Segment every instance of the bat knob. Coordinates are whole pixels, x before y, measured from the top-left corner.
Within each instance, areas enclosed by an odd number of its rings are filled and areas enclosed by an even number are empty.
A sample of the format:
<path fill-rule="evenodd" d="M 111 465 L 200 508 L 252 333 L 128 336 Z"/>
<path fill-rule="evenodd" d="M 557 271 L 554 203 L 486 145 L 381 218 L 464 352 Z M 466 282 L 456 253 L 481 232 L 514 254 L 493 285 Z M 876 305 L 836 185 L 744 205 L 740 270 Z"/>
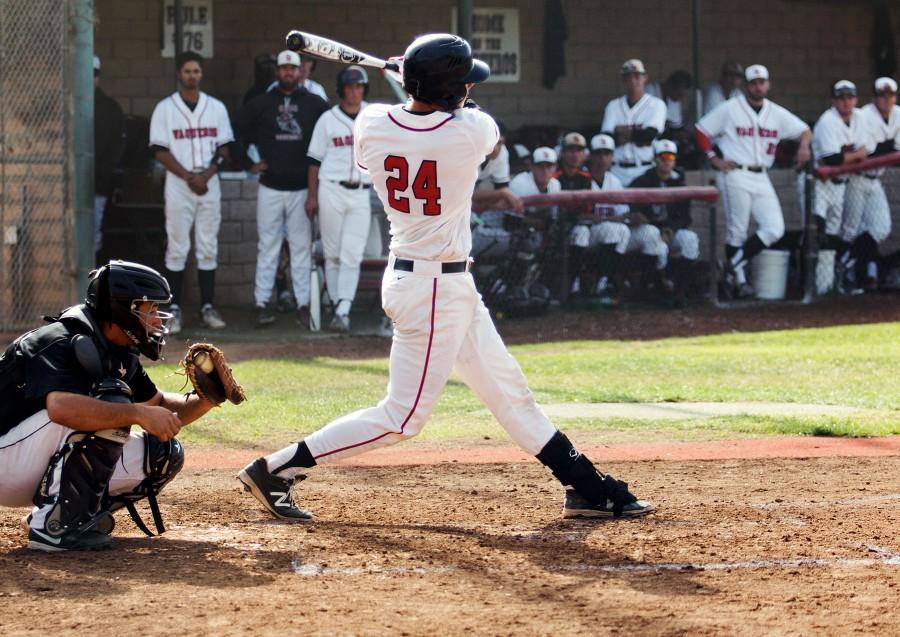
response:
<path fill-rule="evenodd" d="M 297 30 L 292 30 L 287 35 L 285 39 L 286 46 L 289 50 L 294 51 L 304 50 L 305 46 L 305 39 L 301 31 Z"/>

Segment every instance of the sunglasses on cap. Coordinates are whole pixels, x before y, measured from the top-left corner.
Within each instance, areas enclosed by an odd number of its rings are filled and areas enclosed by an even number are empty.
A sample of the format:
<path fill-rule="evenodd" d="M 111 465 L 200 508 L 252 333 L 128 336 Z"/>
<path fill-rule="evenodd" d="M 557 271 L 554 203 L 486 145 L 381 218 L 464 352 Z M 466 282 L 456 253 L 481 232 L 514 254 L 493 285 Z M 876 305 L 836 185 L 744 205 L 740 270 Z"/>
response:
<path fill-rule="evenodd" d="M 658 154 L 657 153 L 657 157 L 664 160 L 675 160 L 677 156 L 676 155 L 675 153 L 669 152 L 663 152 Z"/>

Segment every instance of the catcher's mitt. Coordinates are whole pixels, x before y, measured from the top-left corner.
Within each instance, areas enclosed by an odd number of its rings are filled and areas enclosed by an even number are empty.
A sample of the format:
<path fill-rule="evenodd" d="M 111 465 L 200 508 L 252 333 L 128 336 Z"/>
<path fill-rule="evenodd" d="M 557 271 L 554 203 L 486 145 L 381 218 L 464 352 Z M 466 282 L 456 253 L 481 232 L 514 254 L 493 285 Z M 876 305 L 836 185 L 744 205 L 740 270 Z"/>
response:
<path fill-rule="evenodd" d="M 235 379 L 231 368 L 227 363 L 222 351 L 214 345 L 207 343 L 196 343 L 190 346 L 184 358 L 180 363 L 198 395 L 217 406 L 227 400 L 234 404 L 238 404 L 246 400 L 245 392 L 239 382 Z"/>

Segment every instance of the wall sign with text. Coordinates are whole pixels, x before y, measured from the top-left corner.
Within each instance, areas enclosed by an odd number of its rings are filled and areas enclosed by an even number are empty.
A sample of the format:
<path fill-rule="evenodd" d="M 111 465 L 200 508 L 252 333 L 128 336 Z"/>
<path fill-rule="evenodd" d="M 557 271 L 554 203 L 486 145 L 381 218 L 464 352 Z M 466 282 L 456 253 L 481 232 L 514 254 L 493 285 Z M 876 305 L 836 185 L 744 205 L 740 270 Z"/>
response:
<path fill-rule="evenodd" d="M 475 57 L 486 62 L 491 68 L 490 82 L 519 82 L 520 75 L 519 10 L 514 8 L 479 8 L 473 8 L 472 14 L 471 43 Z M 456 8 L 452 8 L 452 32 L 458 32 Z"/>
<path fill-rule="evenodd" d="M 206 59 L 213 58 L 213 0 L 183 0 L 182 5 L 183 34 L 182 51 L 195 51 Z M 162 57 L 171 58 L 175 57 L 175 0 L 163 0 L 163 42 Z"/>

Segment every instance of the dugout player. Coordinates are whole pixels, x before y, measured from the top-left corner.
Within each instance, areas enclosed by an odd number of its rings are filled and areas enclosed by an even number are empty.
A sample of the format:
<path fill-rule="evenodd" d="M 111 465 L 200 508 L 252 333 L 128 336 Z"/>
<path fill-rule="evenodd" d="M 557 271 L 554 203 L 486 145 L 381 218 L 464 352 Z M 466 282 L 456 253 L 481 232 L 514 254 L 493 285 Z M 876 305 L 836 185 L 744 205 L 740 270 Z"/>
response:
<path fill-rule="evenodd" d="M 661 262 L 657 259 L 656 267 L 666 269 L 670 281 L 674 284 L 673 299 L 676 306 L 683 306 L 690 272 L 694 263 L 699 259 L 699 236 L 689 228 L 692 221 L 689 200 L 663 204 L 651 204 L 635 206 L 630 215 L 633 225 L 631 242 L 638 251 L 662 243 L 660 257 L 665 256 L 665 261 Z M 685 186 L 685 176 L 675 169 L 677 158 L 677 145 L 672 140 L 658 140 L 655 145 L 655 166 L 632 182 L 631 188 L 668 188 Z M 653 271 L 647 266 L 643 271 L 649 275 Z"/>
<path fill-rule="evenodd" d="M 114 523 L 110 512 L 127 505 L 137 520 L 132 503 L 148 497 L 159 532 L 163 530 L 155 499 L 156 494 L 182 469 L 184 451 L 175 437 L 182 427 L 204 415 L 214 405 L 195 394 L 164 393 L 157 389 L 141 365 L 139 356 L 160 360 L 170 315 L 158 309 L 171 298 L 168 282 L 152 268 L 124 261 L 113 261 L 91 273 L 84 304 L 68 308 L 42 326 L 19 336 L 0 357 L 0 506 L 19 507 L 34 504 L 28 520 L 28 547 L 49 552 L 109 548 Z M 131 425 L 138 425 L 143 431 L 129 434 Z"/>
<path fill-rule="evenodd" d="M 631 59 L 622 64 L 620 71 L 626 94 L 609 102 L 605 109 L 601 130 L 614 139 L 616 144 L 612 171 L 626 187 L 634 179 L 653 165 L 653 142 L 665 128 L 667 107 L 662 100 L 645 92 L 647 75 L 643 62 L 637 59 Z"/>
<path fill-rule="evenodd" d="M 713 110 L 721 104 L 730 99 L 741 95 L 744 82 L 744 68 L 738 63 L 728 61 L 721 68 L 719 81 L 709 85 L 704 89 L 702 97 L 702 114 L 705 115 Z"/>
<path fill-rule="evenodd" d="M 261 160 L 251 167 L 251 172 L 260 175 L 257 199 L 257 227 L 258 233 L 257 260 L 254 295 L 257 326 L 264 327 L 276 321 L 271 300 L 282 243 L 286 235 L 290 248 L 290 266 L 294 296 L 297 302 L 296 321 L 298 325 L 309 328 L 309 318 L 312 224 L 305 208 L 308 191 L 308 167 L 307 150 L 314 127 L 319 118 L 328 108 L 324 100 L 299 85 L 300 56 L 295 52 L 286 49 L 277 56 L 278 89 L 255 98 L 241 108 L 236 123 L 243 142 L 257 146 Z"/>
<path fill-rule="evenodd" d="M 854 237 L 851 250 L 856 261 L 856 281 L 865 289 L 877 289 L 879 280 L 878 257 L 878 246 L 891 234 L 891 212 L 881 179 L 885 171 L 884 167 L 864 172 L 863 179 L 850 180 L 847 187 L 847 210 L 845 214 L 848 232 Z M 868 124 L 874 147 L 873 156 L 895 152 L 900 134 L 900 107 L 896 106 L 897 82 L 889 77 L 879 77 L 874 83 L 874 96 L 872 102 L 862 107 L 861 111 Z"/>
<path fill-rule="evenodd" d="M 150 142 L 156 158 L 166 168 L 165 195 L 165 210 L 167 241 L 165 258 L 166 276 L 172 288 L 172 316 L 168 333 L 177 334 L 182 326 L 181 293 L 185 266 L 191 243 L 191 230 L 193 226 L 201 304 L 200 315 L 203 323 L 209 328 L 220 329 L 227 326 L 213 305 L 221 210 L 218 169 L 229 161 L 230 155 L 226 145 L 234 140 L 228 113 L 223 103 L 199 90 L 202 77 L 202 57 L 191 50 L 177 55 L 175 60 L 179 90 L 157 104 L 151 117 Z"/>
<path fill-rule="evenodd" d="M 325 281 L 329 297 L 334 305 L 334 313 L 330 326 L 333 331 L 347 333 L 350 329 L 349 313 L 355 296 L 360 275 L 360 266 L 369 235 L 372 213 L 368 189 L 371 188 L 371 178 L 359 168 L 353 155 L 353 125 L 360 111 L 368 105 L 364 100 L 369 88 L 368 75 L 362 67 L 353 65 L 341 70 L 337 77 L 337 94 L 339 103 L 324 113 L 316 122 L 308 148 L 308 181 L 309 191 L 305 206 L 306 213 L 311 219 L 318 210 L 320 231 L 325 262 Z"/>
<path fill-rule="evenodd" d="M 833 166 L 846 165 L 863 161 L 874 148 L 873 139 L 869 129 L 870 123 L 857 106 L 857 86 L 848 80 L 840 80 L 831 87 L 832 107 L 823 113 L 814 125 L 812 147 L 814 161 L 821 166 Z M 856 211 L 862 212 L 862 202 L 850 202 L 847 184 L 850 179 L 849 175 L 843 174 L 825 181 L 816 180 L 813 214 L 820 219 L 825 237 L 822 247 L 835 250 L 835 265 L 836 287 L 841 291 L 849 292 L 855 288 L 855 278 L 847 276 L 852 268 L 850 247 L 859 219 L 854 223 L 846 223 L 846 217 Z M 862 195 L 861 189 L 857 188 L 856 195 Z M 861 179 L 861 175 L 852 179 Z"/>
<path fill-rule="evenodd" d="M 796 161 L 802 167 L 809 159 L 812 133 L 805 123 L 785 109 L 767 99 L 770 87 L 768 68 L 757 64 L 746 68 L 746 94 L 728 100 L 703 117 L 696 125 L 696 142 L 717 172 L 717 185 L 723 197 L 726 221 L 726 274 L 729 292 L 736 296 L 749 296 L 754 293 L 746 278 L 746 266 L 756 254 L 780 239 L 784 233 L 784 220 L 780 203 L 767 173 L 774 161 L 776 149 L 781 139 L 799 139 Z M 751 216 L 757 224 L 757 233 L 747 238 Z M 723 157 L 719 157 L 713 149 L 713 142 L 720 147 Z"/>
<path fill-rule="evenodd" d="M 520 214 L 523 209 L 521 200 L 512 193 L 509 188 L 511 171 L 510 154 L 506 144 L 506 136 L 505 127 L 498 123 L 500 134 L 500 139 L 495 147 L 480 166 L 473 197 L 473 204 L 477 204 L 480 208 L 493 211 L 501 211 L 512 210 Z"/>
<path fill-rule="evenodd" d="M 589 173 L 583 168 L 586 156 L 586 141 L 583 135 L 577 132 L 570 132 L 563 136 L 558 170 L 553 177 L 559 182 L 561 190 L 566 191 L 591 190 L 593 181 Z M 573 233 L 579 222 L 590 209 L 590 205 L 586 204 L 578 208 L 572 207 L 567 207 L 564 229 L 568 236 L 568 284 L 570 288 L 570 293 L 578 293 L 581 289 L 581 274 L 583 266 L 584 248 L 579 241 L 574 240 Z"/>
<path fill-rule="evenodd" d="M 492 118 L 475 107 L 463 107 L 472 86 L 488 78 L 489 66 L 473 58 L 467 41 L 449 34 L 429 34 L 416 39 L 404 53 L 403 86 L 412 98 L 404 105 L 370 105 L 356 120 L 354 139 L 357 162 L 369 172 L 391 222 L 391 252 L 382 287 L 383 306 L 396 325 L 390 360 L 388 394 L 378 405 L 339 418 L 299 442 L 248 465 L 239 474 L 240 481 L 276 517 L 297 520 L 312 517 L 290 501 L 290 490 L 303 469 L 397 442 L 416 435 L 426 423 L 453 369 L 490 409 L 517 444 L 540 459 L 567 488 L 564 515 L 600 517 L 645 515 L 654 509 L 653 504 L 635 499 L 624 483 L 602 473 L 553 426 L 536 403 L 519 366 L 508 353 L 475 286 L 469 267 L 471 198 L 479 165 L 495 146 L 500 134 Z"/>

